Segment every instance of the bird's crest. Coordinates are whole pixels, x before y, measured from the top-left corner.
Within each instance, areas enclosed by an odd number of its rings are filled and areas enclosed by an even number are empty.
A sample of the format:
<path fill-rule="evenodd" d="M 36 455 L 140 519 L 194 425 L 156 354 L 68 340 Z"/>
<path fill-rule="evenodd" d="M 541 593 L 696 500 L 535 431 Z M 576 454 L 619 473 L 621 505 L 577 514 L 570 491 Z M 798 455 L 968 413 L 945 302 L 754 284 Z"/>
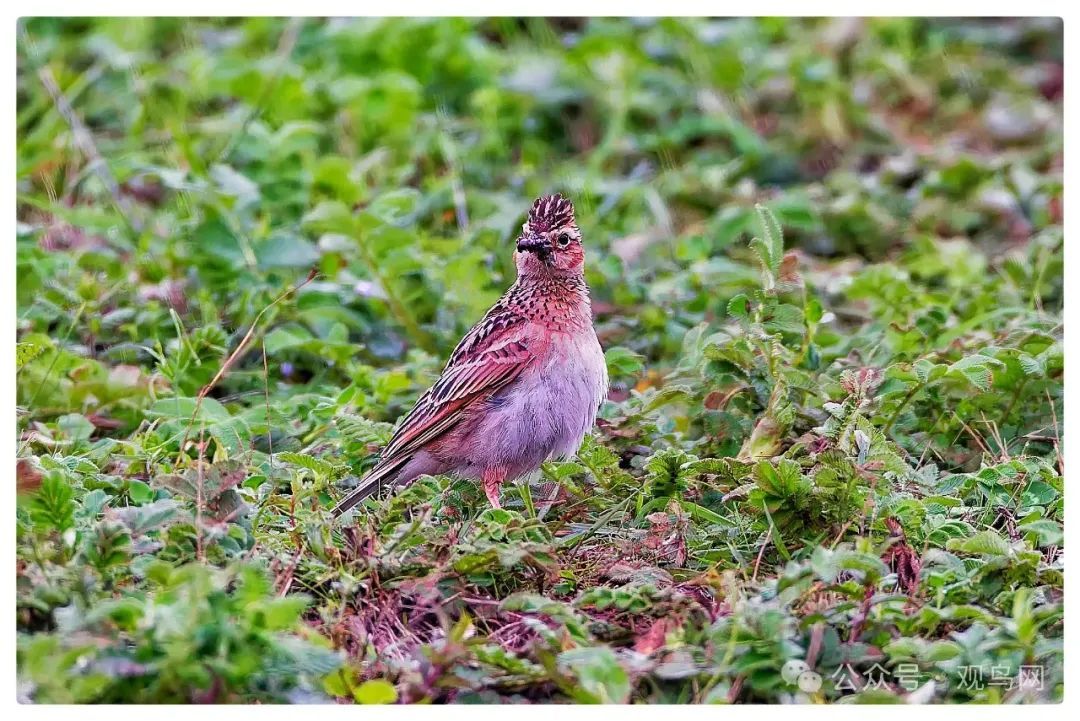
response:
<path fill-rule="evenodd" d="M 529 211 L 528 218 L 528 225 L 533 232 L 541 232 L 568 226 L 574 223 L 574 207 L 572 202 L 559 194 L 547 196 L 542 196 L 536 199 Z"/>

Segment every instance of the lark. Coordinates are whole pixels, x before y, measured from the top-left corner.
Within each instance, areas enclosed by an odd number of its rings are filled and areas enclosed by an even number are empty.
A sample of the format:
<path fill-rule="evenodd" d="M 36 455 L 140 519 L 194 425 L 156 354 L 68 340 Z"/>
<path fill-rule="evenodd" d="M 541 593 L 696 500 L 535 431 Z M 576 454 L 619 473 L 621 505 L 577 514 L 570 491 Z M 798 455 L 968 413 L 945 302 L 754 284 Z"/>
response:
<path fill-rule="evenodd" d="M 400 422 L 376 465 L 332 511 L 336 517 L 385 487 L 403 487 L 423 475 L 449 474 L 479 482 L 492 506 L 499 509 L 501 485 L 537 470 L 545 460 L 574 456 L 592 426 L 607 392 L 607 371 L 603 353 L 593 326 L 589 293 L 584 276 L 584 249 L 572 202 L 557 194 L 535 200 L 515 244 L 516 281 L 454 349 L 437 382 L 425 392 Z"/>

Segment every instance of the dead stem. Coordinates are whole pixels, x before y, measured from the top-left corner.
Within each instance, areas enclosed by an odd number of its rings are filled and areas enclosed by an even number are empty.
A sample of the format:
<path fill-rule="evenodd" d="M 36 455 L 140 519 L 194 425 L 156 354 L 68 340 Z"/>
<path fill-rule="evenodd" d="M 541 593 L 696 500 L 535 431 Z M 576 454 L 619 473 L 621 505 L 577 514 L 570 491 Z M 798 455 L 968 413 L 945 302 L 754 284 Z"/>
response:
<path fill-rule="evenodd" d="M 304 281 L 286 290 L 261 310 L 256 316 L 247 332 L 237 347 L 227 358 L 213 378 L 197 394 L 195 406 L 182 442 L 180 446 L 181 452 L 186 445 L 192 425 L 198 416 L 203 400 L 222 378 L 239 356 L 243 353 L 262 317 L 267 311 L 275 306 L 284 299 L 297 292 L 317 277 L 319 273 L 317 268 L 312 268 Z"/>

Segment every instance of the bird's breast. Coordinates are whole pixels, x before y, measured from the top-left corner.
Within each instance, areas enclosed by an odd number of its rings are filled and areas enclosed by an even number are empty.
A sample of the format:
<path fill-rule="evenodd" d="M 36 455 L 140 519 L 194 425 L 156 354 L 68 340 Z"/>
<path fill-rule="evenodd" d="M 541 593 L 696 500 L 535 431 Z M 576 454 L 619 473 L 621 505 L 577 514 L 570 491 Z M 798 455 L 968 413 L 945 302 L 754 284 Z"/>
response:
<path fill-rule="evenodd" d="M 606 395 L 607 383 L 606 365 L 601 349 L 592 328 L 581 332 L 552 334 L 544 355 L 524 379 L 520 389 L 522 416 L 525 429 L 532 428 L 534 442 L 548 449 L 546 456 L 567 456 L 576 452 L 586 434 L 593 424 L 599 407 Z"/>
<path fill-rule="evenodd" d="M 496 464 L 508 468 L 511 475 L 529 472 L 548 459 L 574 455 L 594 422 L 598 409 L 606 395 L 607 383 L 606 363 L 592 328 L 572 333 L 549 333 L 543 350 L 533 362 L 516 380 L 489 399 L 474 437 L 483 454 L 490 454 Z"/>

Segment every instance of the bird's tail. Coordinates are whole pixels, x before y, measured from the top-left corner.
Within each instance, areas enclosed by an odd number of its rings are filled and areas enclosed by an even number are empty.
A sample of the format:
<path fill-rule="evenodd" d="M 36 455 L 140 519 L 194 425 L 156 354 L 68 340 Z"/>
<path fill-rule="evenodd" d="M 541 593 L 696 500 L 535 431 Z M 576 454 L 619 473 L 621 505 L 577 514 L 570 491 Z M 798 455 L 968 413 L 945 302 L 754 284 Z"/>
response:
<path fill-rule="evenodd" d="M 333 508 L 332 515 L 337 518 L 367 498 L 379 492 L 383 484 L 399 471 L 409 458 L 396 459 L 389 463 L 379 463 L 366 475 L 357 487 L 353 490 Z"/>

